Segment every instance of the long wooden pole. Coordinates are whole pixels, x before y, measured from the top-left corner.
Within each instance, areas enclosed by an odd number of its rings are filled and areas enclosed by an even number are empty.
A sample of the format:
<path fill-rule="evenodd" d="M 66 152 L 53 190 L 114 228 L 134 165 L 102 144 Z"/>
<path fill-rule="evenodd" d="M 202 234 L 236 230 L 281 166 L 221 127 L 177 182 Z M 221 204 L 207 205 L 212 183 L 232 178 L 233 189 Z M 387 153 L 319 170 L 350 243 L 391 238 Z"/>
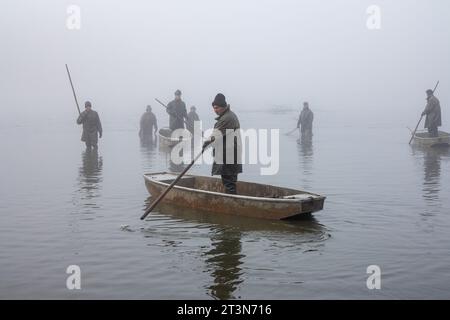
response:
<path fill-rule="evenodd" d="M 71 77 L 68 66 L 66 63 L 65 65 L 69 79 L 71 86 L 73 94 L 79 114 L 81 114 L 81 113 L 78 102 L 74 88 Z"/>
<path fill-rule="evenodd" d="M 423 115 L 421 115 L 421 116 L 415 128 L 415 129 L 412 134 L 411 138 L 409 142 L 410 145 L 414 137 L 420 123 L 422 121 Z M 433 90 L 433 95 L 435 91 L 438 86 L 439 82 L 438 80 Z"/>
<path fill-rule="evenodd" d="M 422 120 L 423 116 L 422 114 L 413 132 L 412 133 L 411 139 L 410 139 L 409 143 L 410 145 L 414 137 L 420 123 Z"/>
<path fill-rule="evenodd" d="M 202 149 L 201 151 L 191 162 L 180 174 L 166 189 L 164 192 L 159 195 L 159 196 L 151 205 L 141 217 L 140 219 L 142 220 L 146 218 L 146 217 L 158 204 L 166 195 L 175 185 L 189 169 L 193 166 L 195 162 L 203 153 L 206 150 L 207 146 L 203 148 Z"/>

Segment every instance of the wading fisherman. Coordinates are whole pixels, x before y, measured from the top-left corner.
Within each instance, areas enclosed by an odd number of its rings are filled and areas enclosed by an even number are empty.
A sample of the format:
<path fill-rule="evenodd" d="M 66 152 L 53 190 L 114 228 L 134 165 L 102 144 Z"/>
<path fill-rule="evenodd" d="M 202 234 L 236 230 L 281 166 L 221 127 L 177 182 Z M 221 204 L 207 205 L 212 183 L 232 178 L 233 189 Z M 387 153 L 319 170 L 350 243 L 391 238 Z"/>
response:
<path fill-rule="evenodd" d="M 81 141 L 85 142 L 87 151 L 91 150 L 92 146 L 96 151 L 98 147 L 98 138 L 102 138 L 102 127 L 98 113 L 92 109 L 91 102 L 87 101 L 85 103 L 85 110 L 79 116 L 77 120 L 77 124 L 83 124 L 83 130 L 82 134 Z"/>
<path fill-rule="evenodd" d="M 300 114 L 297 124 L 297 128 L 301 128 L 301 136 L 304 138 L 308 137 L 309 138 L 313 137 L 312 136 L 312 125 L 314 116 L 313 112 L 309 109 L 309 105 L 308 101 L 303 103 L 303 108 Z"/>
<path fill-rule="evenodd" d="M 203 147 L 205 147 L 214 141 L 214 148 L 213 152 L 214 160 L 212 168 L 212 175 L 221 175 L 222 182 L 225 188 L 225 192 L 229 194 L 236 194 L 237 192 L 236 187 L 237 175 L 242 172 L 241 150 L 240 125 L 239 121 L 235 113 L 231 111 L 224 95 L 219 92 L 212 103 L 214 111 L 218 116 L 214 127 L 214 134 L 204 143 Z"/>
<path fill-rule="evenodd" d="M 192 135 L 194 132 L 194 125 L 195 121 L 199 121 L 200 120 L 198 115 L 196 112 L 196 108 L 195 106 L 191 106 L 190 111 L 187 115 L 187 128 L 191 133 Z"/>
<path fill-rule="evenodd" d="M 434 95 L 433 90 L 429 89 L 426 91 L 427 97 L 427 104 L 424 111 L 423 110 L 422 116 L 426 116 L 425 124 L 425 128 L 428 130 L 430 137 L 438 137 L 438 127 L 442 125 L 441 122 L 441 112 L 440 103 L 438 99 Z"/>
<path fill-rule="evenodd" d="M 187 120 L 187 112 L 185 103 L 181 100 L 181 92 L 180 90 L 176 90 L 174 94 L 175 94 L 175 99 L 168 104 L 166 110 L 170 117 L 169 120 L 169 126 L 172 131 L 173 131 L 180 128 L 184 128 L 184 119 L 186 118 Z"/>
<path fill-rule="evenodd" d="M 156 136 L 157 129 L 158 131 L 157 119 L 155 115 L 152 111 L 152 109 L 150 105 L 149 104 L 146 108 L 146 112 L 141 116 L 140 123 L 140 128 L 139 135 L 142 141 L 152 141 L 153 139 L 153 132 L 154 132 Z"/>

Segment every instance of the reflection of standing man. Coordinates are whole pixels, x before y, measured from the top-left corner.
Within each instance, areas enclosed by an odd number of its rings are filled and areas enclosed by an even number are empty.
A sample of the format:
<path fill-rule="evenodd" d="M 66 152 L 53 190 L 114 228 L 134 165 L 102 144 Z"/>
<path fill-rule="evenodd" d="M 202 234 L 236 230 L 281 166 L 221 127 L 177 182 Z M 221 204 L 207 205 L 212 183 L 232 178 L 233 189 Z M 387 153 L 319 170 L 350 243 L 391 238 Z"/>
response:
<path fill-rule="evenodd" d="M 428 130 L 430 137 L 438 137 L 438 127 L 441 126 L 441 112 L 440 103 L 438 99 L 434 95 L 433 90 L 429 89 L 426 91 L 427 97 L 427 104 L 424 111 L 423 110 L 422 116 L 426 115 L 425 126 Z"/>
<path fill-rule="evenodd" d="M 313 112 L 309 109 L 309 105 L 308 102 L 304 102 L 303 106 L 303 110 L 302 110 L 298 120 L 297 127 L 299 129 L 301 125 L 301 136 L 304 137 L 312 137 L 312 125 L 314 116 Z"/>
<path fill-rule="evenodd" d="M 97 150 L 87 150 L 82 153 L 82 165 L 79 169 L 79 175 L 78 180 L 79 190 L 75 193 L 77 196 L 77 203 L 80 202 L 80 209 L 82 209 L 83 213 L 94 213 L 97 211 L 99 203 L 95 199 L 100 196 L 102 177 L 102 168 L 103 164 L 102 157 L 98 155 Z"/>
<path fill-rule="evenodd" d="M 211 239 L 212 245 L 212 249 L 205 254 L 210 257 L 206 261 L 208 265 L 210 265 L 214 282 L 209 288 L 212 296 L 218 299 L 231 299 L 235 298 L 233 294 L 239 285 L 244 280 L 241 278 L 242 270 L 241 266 L 242 264 L 241 258 L 243 257 L 241 250 L 241 236 L 240 232 L 232 229 L 223 228 L 219 228 L 217 234 L 214 234 Z"/>
<path fill-rule="evenodd" d="M 180 128 L 184 128 L 184 119 L 187 118 L 187 112 L 185 103 L 181 100 L 181 92 L 180 90 L 176 90 L 175 95 L 175 99 L 168 104 L 166 110 L 170 117 L 169 120 L 169 126 L 172 131 Z"/>
<path fill-rule="evenodd" d="M 97 112 L 92 110 L 91 102 L 87 101 L 85 103 L 85 110 L 79 116 L 77 120 L 77 124 L 83 124 L 83 130 L 82 134 L 81 141 L 85 142 L 87 150 L 90 150 L 92 146 L 96 151 L 98 147 L 98 138 L 102 138 L 102 126 Z"/>
<path fill-rule="evenodd" d="M 146 111 L 142 116 L 140 120 L 140 129 L 139 134 L 140 138 L 144 141 L 153 141 L 153 130 L 156 133 L 158 129 L 157 123 L 157 119 L 155 115 L 152 111 L 151 105 L 147 105 Z"/>

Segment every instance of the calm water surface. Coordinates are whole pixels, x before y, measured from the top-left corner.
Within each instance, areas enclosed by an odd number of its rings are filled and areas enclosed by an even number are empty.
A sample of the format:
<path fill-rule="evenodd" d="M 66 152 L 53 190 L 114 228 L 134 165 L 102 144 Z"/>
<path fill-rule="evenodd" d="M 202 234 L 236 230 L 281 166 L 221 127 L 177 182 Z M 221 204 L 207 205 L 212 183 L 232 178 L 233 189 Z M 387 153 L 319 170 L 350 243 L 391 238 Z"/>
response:
<path fill-rule="evenodd" d="M 340 123 L 333 116 L 316 109 L 315 135 L 311 146 L 297 143 L 297 137 L 282 135 L 295 126 L 296 111 L 268 111 L 263 112 L 237 111 L 244 127 L 281 128 L 280 169 L 276 176 L 260 176 L 258 166 L 245 166 L 240 179 L 308 190 L 326 195 L 325 209 L 308 220 L 292 222 L 265 221 L 207 214 L 165 206 L 150 214 L 145 221 L 138 220 L 150 201 L 142 177 L 142 173 L 169 169 L 170 163 L 167 155 L 156 146 L 142 146 L 138 139 L 135 119 L 123 122 L 104 121 L 105 134 L 98 153 L 86 153 L 79 139 L 81 130 L 69 121 L 65 124 L 47 123 L 31 124 L 26 122 L 4 125 L 0 128 L 1 165 L 0 198 L 0 298 L 29 299 L 114 299 L 118 298 L 173 299 L 206 299 L 229 298 L 256 299 L 360 299 L 411 299 L 450 298 L 450 153 L 448 149 L 426 150 L 410 147 L 407 143 L 410 133 L 403 127 L 381 124 L 374 120 L 363 125 Z M 66 287 L 66 267 L 74 264 L 80 266 L 82 275 L 81 290 L 70 291 Z M 374 264 L 380 266 L 382 273 L 382 290 L 368 290 L 366 268 Z M 210 166 L 196 166 L 192 173 L 209 174 Z"/>

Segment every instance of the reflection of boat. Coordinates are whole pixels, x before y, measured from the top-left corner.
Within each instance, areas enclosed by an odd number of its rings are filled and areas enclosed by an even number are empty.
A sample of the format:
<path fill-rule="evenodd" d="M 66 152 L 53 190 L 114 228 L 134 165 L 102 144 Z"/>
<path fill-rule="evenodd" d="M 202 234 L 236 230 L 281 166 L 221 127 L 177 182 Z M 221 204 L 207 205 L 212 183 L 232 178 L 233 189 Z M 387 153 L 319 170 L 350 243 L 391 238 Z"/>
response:
<path fill-rule="evenodd" d="M 191 175 L 185 175 L 171 191 L 165 196 L 164 201 L 183 207 L 212 212 L 268 219 L 284 219 L 315 212 L 323 209 L 325 197 L 320 195 L 298 190 L 261 184 L 239 181 L 237 183 L 237 195 L 224 193 L 224 188 L 220 179 L 211 177 Z M 162 193 L 177 176 L 166 172 L 144 174 L 145 183 L 148 190 L 154 197 Z"/>
<path fill-rule="evenodd" d="M 190 132 L 185 129 L 181 129 L 179 130 L 183 133 L 176 136 L 178 137 L 172 136 L 172 130 L 166 127 L 163 128 L 159 129 L 158 133 L 160 144 L 166 146 L 170 147 L 175 145 L 181 141 L 190 141 L 192 136 Z"/>
<path fill-rule="evenodd" d="M 414 145 L 412 149 L 415 156 L 423 162 L 424 173 L 423 190 L 423 197 L 429 206 L 430 211 L 426 215 L 431 215 L 439 211 L 435 206 L 439 205 L 440 201 L 439 198 L 439 194 L 442 188 L 440 183 L 441 169 L 441 162 L 447 162 L 450 158 L 450 148 L 446 147 L 445 148 L 437 147 L 432 148 L 418 145 L 419 146 Z"/>
<path fill-rule="evenodd" d="M 236 292 L 241 284 L 247 280 L 246 272 L 252 266 L 245 266 L 246 262 L 242 237 L 246 237 L 244 242 L 258 241 L 263 238 L 267 241 L 288 243 L 296 251 L 302 252 L 319 251 L 330 236 L 327 229 L 317 221 L 314 217 L 310 215 L 301 220 L 287 220 L 282 221 L 257 219 L 245 217 L 237 217 L 231 215 L 215 214 L 211 212 L 201 211 L 187 208 L 182 210 L 177 206 L 162 202 L 158 207 L 158 212 L 154 212 L 153 219 L 160 226 L 168 226 L 171 230 L 170 238 L 175 242 L 190 241 L 196 239 L 196 247 L 205 235 L 207 242 L 197 250 L 205 261 L 205 272 L 211 275 L 211 280 L 204 287 L 208 295 L 215 299 L 234 299 L 239 298 Z M 145 200 L 143 208 L 144 212 L 154 200 L 152 196 Z M 195 233 L 186 233 L 186 230 L 195 230 Z M 150 229 L 151 234 L 154 235 L 154 230 Z"/>
<path fill-rule="evenodd" d="M 449 146 L 450 144 L 450 134 L 443 131 L 439 131 L 439 136 L 437 137 L 430 137 L 428 132 L 420 131 L 422 132 L 416 132 L 413 139 L 414 143 L 414 144 L 422 146 L 432 147 L 439 146 Z"/>
<path fill-rule="evenodd" d="M 299 241 L 303 240 L 306 242 L 320 242 L 328 238 L 327 229 L 317 221 L 315 217 L 311 215 L 304 215 L 299 219 L 278 221 L 280 220 L 269 220 L 257 219 L 243 216 L 238 219 L 233 215 L 217 214 L 203 210 L 197 210 L 190 208 L 184 208 L 180 210 L 179 206 L 165 202 L 161 202 L 158 206 L 158 213 L 177 221 L 183 221 L 198 224 L 205 226 L 216 226 L 216 230 L 223 230 L 229 228 L 238 230 L 241 232 L 263 232 L 266 234 L 300 235 L 303 237 L 295 239 Z M 144 213 L 155 199 L 152 195 L 145 200 L 145 204 L 143 208 Z M 159 214 L 157 219 L 160 219 Z"/>

